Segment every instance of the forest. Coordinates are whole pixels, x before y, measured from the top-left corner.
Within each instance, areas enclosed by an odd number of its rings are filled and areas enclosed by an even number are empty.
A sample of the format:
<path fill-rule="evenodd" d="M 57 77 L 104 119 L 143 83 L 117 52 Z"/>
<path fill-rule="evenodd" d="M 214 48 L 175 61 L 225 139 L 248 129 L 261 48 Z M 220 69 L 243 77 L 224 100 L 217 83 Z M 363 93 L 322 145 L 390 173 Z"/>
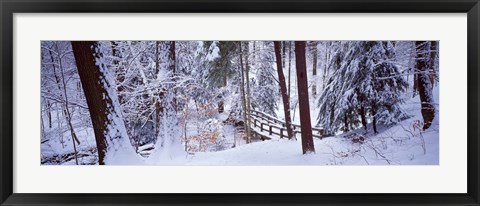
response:
<path fill-rule="evenodd" d="M 439 41 L 41 41 L 41 165 L 313 165 L 439 165 Z"/>

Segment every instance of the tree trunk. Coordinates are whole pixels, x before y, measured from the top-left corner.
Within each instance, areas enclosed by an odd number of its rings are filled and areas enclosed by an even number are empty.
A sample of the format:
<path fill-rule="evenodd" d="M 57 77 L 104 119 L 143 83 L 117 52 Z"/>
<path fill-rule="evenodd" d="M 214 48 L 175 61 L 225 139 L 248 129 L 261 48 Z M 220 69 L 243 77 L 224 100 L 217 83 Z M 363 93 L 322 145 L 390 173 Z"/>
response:
<path fill-rule="evenodd" d="M 438 42 L 436 41 L 431 41 L 430 59 L 430 75 L 429 75 L 431 82 L 431 86 L 433 87 L 437 78 L 437 74 L 435 62 L 438 54 Z"/>
<path fill-rule="evenodd" d="M 114 86 L 115 82 L 110 82 L 108 71 L 103 62 L 103 54 L 97 50 L 97 42 L 91 41 L 72 41 L 72 47 L 77 67 L 89 110 L 95 135 L 99 161 L 99 165 L 104 165 L 106 156 L 110 150 L 119 151 L 126 144 L 130 143 L 126 131 L 122 116 L 120 112 L 119 103 L 116 97 Z M 134 154 L 133 148 L 130 148 L 132 153 Z"/>
<path fill-rule="evenodd" d="M 314 98 L 315 98 L 317 94 L 316 82 L 317 68 L 317 46 L 318 42 L 317 41 L 313 41 L 312 44 L 312 52 L 313 60 L 312 65 L 313 63 L 312 74 L 312 94 Z"/>
<path fill-rule="evenodd" d="M 114 57 L 114 59 L 112 63 L 113 65 L 111 66 L 115 66 L 116 78 L 118 95 L 118 99 L 121 105 L 122 104 L 124 103 L 124 96 L 122 93 L 125 89 L 123 85 L 123 83 L 125 80 L 125 74 L 123 74 L 123 72 L 121 68 L 120 61 L 116 58 L 121 58 L 120 53 L 120 52 L 117 47 L 118 47 L 118 43 L 115 41 L 111 41 L 112 49 L 112 54 Z"/>
<path fill-rule="evenodd" d="M 334 135 L 335 133 L 336 132 L 332 130 L 335 116 L 335 103 L 332 103 L 332 104 L 330 108 L 329 125 L 329 131 L 328 129 L 329 135 Z M 336 98 L 335 97 L 333 102 L 336 102 Z"/>
<path fill-rule="evenodd" d="M 160 116 L 163 111 L 163 107 L 161 101 L 163 94 L 162 92 L 159 92 L 155 98 L 154 103 L 155 101 L 155 131 L 156 137 L 158 137 L 160 128 Z M 159 49 L 160 43 L 161 42 L 157 41 L 155 43 L 156 48 L 155 51 L 155 73 L 157 79 L 160 71 L 159 64 Z"/>
<path fill-rule="evenodd" d="M 51 108 L 51 104 L 47 99 L 47 114 L 48 118 L 49 128 L 52 128 L 52 121 Z"/>
<path fill-rule="evenodd" d="M 424 122 L 423 130 L 425 130 L 430 127 L 435 115 L 435 108 L 433 104 L 434 102 L 432 94 L 432 89 L 431 82 L 429 78 L 430 66 L 430 47 L 429 42 L 423 41 L 416 41 L 416 63 L 415 67 L 418 72 L 418 76 L 417 80 L 418 90 L 421 102 L 421 111 Z"/>
<path fill-rule="evenodd" d="M 176 76 L 176 55 L 175 50 L 176 52 L 176 44 L 175 40 L 170 42 L 168 58 L 169 60 L 169 71 L 173 72 L 172 73 L 172 81 L 175 88 Z M 177 89 L 173 88 L 174 95 L 173 100 L 173 107 L 176 112 L 177 110 L 177 100 L 175 96 L 176 96 L 176 90 Z"/>
<path fill-rule="evenodd" d="M 257 60 L 256 59 L 256 41 L 253 41 L 253 55 L 252 53 L 253 59 L 252 64 L 255 65 Z"/>
<path fill-rule="evenodd" d="M 378 133 L 377 128 L 376 113 L 376 105 L 374 104 L 372 104 L 371 107 L 372 122 L 372 126 L 374 133 Z"/>
<path fill-rule="evenodd" d="M 243 61 L 243 51 L 242 42 L 239 42 L 240 46 L 239 45 L 240 50 L 240 54 L 241 74 L 241 85 L 240 87 L 242 99 L 242 107 L 243 111 L 242 113 L 244 122 L 243 127 L 244 125 L 244 133 L 247 134 L 249 129 L 247 123 L 247 110 L 246 105 L 245 86 L 245 77 Z M 247 143 L 248 142 L 247 135 L 246 136 L 245 135 Z"/>
<path fill-rule="evenodd" d="M 368 131 L 366 117 L 365 111 L 365 107 L 361 106 L 359 110 L 359 112 L 361 119 L 362 126 L 364 127 L 365 131 Z"/>
<path fill-rule="evenodd" d="M 368 131 L 366 118 L 366 114 L 365 107 L 364 107 L 366 99 L 364 95 L 361 93 L 359 88 L 356 88 L 355 91 L 357 96 L 357 100 L 360 107 L 359 106 L 358 110 L 361 120 L 362 125 L 366 132 L 367 131 Z"/>
<path fill-rule="evenodd" d="M 418 73 L 417 69 L 414 69 L 413 80 L 413 96 L 411 97 L 415 97 L 417 95 L 418 87 L 418 77 L 417 73 Z"/>
<path fill-rule="evenodd" d="M 61 85 L 60 78 L 57 73 L 57 67 L 55 65 L 55 57 L 53 55 L 52 50 L 49 50 L 50 56 L 50 58 L 52 62 L 53 74 L 55 77 L 55 81 L 57 84 L 59 95 L 61 100 L 62 98 L 63 100 L 63 93 L 61 91 L 63 90 Z M 61 109 L 64 115 L 66 116 L 67 114 L 65 110 L 65 108 L 63 108 Z M 59 52 L 57 47 L 57 53 Z M 56 42 L 55 45 L 57 44 Z M 66 107 L 65 104 L 64 106 Z M 59 61 L 61 61 L 60 59 Z M 53 46 L 52 47 L 53 49 Z"/>
<path fill-rule="evenodd" d="M 325 89 L 328 69 L 329 53 L 329 48 L 328 48 L 331 43 L 332 42 L 326 42 L 325 45 L 325 64 L 324 69 L 322 83 L 323 81 L 322 85 L 322 89 Z"/>
<path fill-rule="evenodd" d="M 275 58 L 276 56 L 277 71 L 280 89 L 280 92 L 282 97 L 284 108 L 284 112 L 285 120 L 286 124 L 285 125 L 287 132 L 288 138 L 290 139 L 295 138 L 293 134 L 291 119 L 290 112 L 290 105 L 289 98 L 287 94 L 285 82 L 285 77 L 284 77 L 282 64 L 280 52 L 280 42 L 276 41 L 274 42 Z"/>
<path fill-rule="evenodd" d="M 413 69 L 413 93 L 412 97 L 415 97 L 417 95 L 418 91 L 418 76 L 419 70 L 417 68 L 416 64 L 417 60 L 415 60 L 415 67 Z M 415 41 L 415 45 L 414 45 L 416 49 L 415 48 L 415 58 L 417 58 L 417 52 L 418 48 L 416 48 L 417 46 L 416 42 Z"/>
<path fill-rule="evenodd" d="M 349 131 L 348 126 L 348 116 L 347 111 L 344 115 L 344 126 L 345 124 L 344 128 L 344 132 L 348 132 Z"/>
<path fill-rule="evenodd" d="M 76 147 L 76 143 L 80 144 L 80 143 L 73 128 L 73 126 L 71 122 L 72 120 L 71 114 L 69 110 L 68 103 L 67 87 L 65 79 L 64 70 L 60 55 L 59 56 L 59 51 L 57 43 L 56 45 L 58 54 L 59 62 L 59 67 L 60 69 L 63 86 L 63 90 L 65 99 L 65 107 L 67 123 L 69 127 L 72 139 L 72 142 L 74 150 L 74 156 L 76 164 L 77 166 L 78 164 L 77 151 Z"/>
<path fill-rule="evenodd" d="M 155 41 L 155 73 L 157 77 L 158 75 L 160 70 L 159 67 L 159 46 L 160 42 L 159 41 Z"/>
<path fill-rule="evenodd" d="M 286 41 L 281 41 L 282 51 L 282 68 L 284 67 L 286 60 Z"/>
<path fill-rule="evenodd" d="M 169 60 L 169 71 L 171 71 L 173 76 L 175 76 L 176 72 L 176 63 L 175 65 L 176 57 L 175 50 L 176 46 L 175 41 L 172 41 L 170 42 L 168 58 Z"/>
<path fill-rule="evenodd" d="M 248 57 L 249 55 L 248 50 L 249 46 L 249 42 L 247 42 L 246 47 L 245 64 L 245 68 L 246 86 L 246 97 L 247 121 L 247 143 L 250 143 L 251 141 L 251 134 L 250 130 L 251 122 L 251 110 L 250 95 L 249 76 L 249 68 Z"/>
<path fill-rule="evenodd" d="M 297 79 L 297 83 L 299 104 L 301 125 L 302 146 L 303 154 L 315 152 L 312 134 L 311 120 L 310 115 L 309 101 L 308 92 L 308 84 L 306 67 L 305 48 L 305 41 L 295 41 L 295 53 L 296 61 Z"/>
<path fill-rule="evenodd" d="M 290 102 L 291 83 L 291 57 L 292 57 L 291 53 L 292 55 L 291 44 L 293 42 L 289 41 L 288 44 L 289 52 L 289 56 L 288 60 L 289 58 L 288 74 L 288 99 Z M 288 108 L 289 110 L 291 109 L 289 108 Z"/>
<path fill-rule="evenodd" d="M 51 58 L 52 65 L 54 72 L 54 74 L 56 81 L 60 93 L 59 97 L 65 100 L 65 103 L 61 104 L 63 105 L 63 109 L 62 110 L 64 114 L 66 121 L 69 126 L 69 128 L 71 133 L 72 141 L 77 142 L 75 143 L 80 144 L 80 142 L 77 137 L 71 125 L 71 118 L 70 113 L 68 110 L 68 101 L 66 89 L 66 85 L 64 79 L 64 73 L 61 59 L 60 52 L 58 48 L 58 43 L 54 43 L 57 51 L 57 57 L 59 62 L 60 76 L 58 76 L 57 71 L 53 54 L 51 50 L 49 51 Z M 75 145 L 74 148 L 75 150 Z"/>
<path fill-rule="evenodd" d="M 42 113 L 40 118 L 41 120 L 41 137 L 42 143 L 43 141 L 46 137 L 45 136 L 45 130 L 44 119 L 43 121 L 44 117 L 43 112 L 40 113 Z"/>

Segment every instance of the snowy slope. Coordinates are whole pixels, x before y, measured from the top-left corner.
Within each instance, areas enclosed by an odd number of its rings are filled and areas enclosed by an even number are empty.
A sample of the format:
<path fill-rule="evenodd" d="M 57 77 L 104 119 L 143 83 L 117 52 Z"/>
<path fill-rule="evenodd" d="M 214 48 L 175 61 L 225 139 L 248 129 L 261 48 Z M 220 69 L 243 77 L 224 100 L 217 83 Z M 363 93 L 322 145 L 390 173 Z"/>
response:
<path fill-rule="evenodd" d="M 379 128 L 380 132 L 375 135 L 371 133 L 364 134 L 363 129 L 359 129 L 351 132 L 333 137 L 314 140 L 316 154 L 302 155 L 301 150 L 301 141 L 291 141 L 283 139 L 260 142 L 244 145 L 224 151 L 214 152 L 201 152 L 190 155 L 185 158 L 172 159 L 168 164 L 183 165 L 389 165 L 439 165 L 439 130 L 438 107 L 436 117 L 431 127 L 427 131 L 422 131 L 415 127 L 418 120 L 422 120 L 420 109 L 419 96 L 408 100 L 404 107 L 410 113 L 415 115 L 399 124 L 389 128 Z M 361 134 L 366 137 L 364 143 L 354 143 L 349 137 L 353 134 Z M 434 88 L 435 100 L 438 103 L 438 88 Z M 155 164 L 155 162 L 150 162 L 150 164 Z"/>

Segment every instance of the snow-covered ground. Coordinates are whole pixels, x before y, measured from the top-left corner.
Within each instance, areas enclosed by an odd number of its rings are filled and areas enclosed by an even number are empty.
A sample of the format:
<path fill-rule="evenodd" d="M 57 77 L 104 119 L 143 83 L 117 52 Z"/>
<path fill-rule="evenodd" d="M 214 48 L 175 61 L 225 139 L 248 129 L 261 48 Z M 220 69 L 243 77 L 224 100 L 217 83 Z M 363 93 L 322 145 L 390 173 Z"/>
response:
<path fill-rule="evenodd" d="M 410 113 L 416 115 L 390 128 L 379 127 L 379 134 L 374 135 L 371 131 L 366 133 L 363 129 L 359 129 L 335 136 L 321 139 L 314 139 L 316 153 L 303 155 L 301 151 L 301 139 L 298 134 L 297 141 L 291 140 L 274 138 L 270 140 L 245 144 L 245 141 L 235 137 L 234 127 L 230 125 L 223 125 L 223 134 L 232 145 L 236 139 L 236 148 L 227 148 L 221 151 L 199 152 L 187 154 L 180 153 L 159 159 L 155 157 L 138 158 L 137 164 L 156 165 L 389 165 L 439 165 L 439 126 L 438 111 L 431 128 L 425 131 L 419 129 L 418 121 L 422 120 L 418 96 L 407 101 L 404 107 Z M 67 154 L 71 145 L 71 141 L 62 148 L 58 148 L 54 152 L 49 145 L 58 143 L 41 144 L 45 155 L 49 151 L 53 154 Z M 81 147 L 95 146 L 93 140 L 84 139 Z M 91 131 L 79 131 L 80 136 L 93 136 Z M 354 137 L 363 137 L 364 141 L 353 141 Z M 436 101 L 438 102 L 438 87 L 434 91 Z M 73 159 L 64 164 L 75 164 Z M 226 118 L 220 115 L 219 119 Z"/>
<path fill-rule="evenodd" d="M 148 96 L 142 98 L 134 92 L 126 92 L 130 100 L 123 102 L 123 110 L 114 112 L 118 114 L 124 113 L 123 118 L 116 118 L 116 125 L 126 125 L 128 129 L 120 135 L 127 140 L 108 149 L 107 164 L 134 165 L 289 165 L 439 165 L 439 93 L 438 84 L 433 90 L 436 113 L 432 126 L 426 131 L 421 130 L 423 119 L 420 108 L 420 100 L 418 95 L 412 98 L 413 74 L 405 74 L 409 86 L 399 87 L 402 91 L 389 96 L 403 95 L 394 101 L 396 105 L 400 100 L 407 100 L 399 104 L 409 118 L 393 118 L 402 122 L 389 127 L 377 125 L 379 133 L 373 133 L 372 124 L 368 123 L 368 131 L 360 128 L 344 133 L 335 127 L 336 135 L 322 139 L 314 138 L 315 153 L 302 155 L 301 134 L 296 134 L 296 140 L 281 139 L 257 127 L 251 129 L 271 139 L 263 141 L 255 138 L 251 144 L 247 144 L 244 138 L 243 121 L 240 114 L 240 77 L 229 77 L 227 86 L 220 89 L 208 89 L 202 88 L 209 82 L 207 70 L 213 74 L 223 70 L 210 70 L 203 68 L 221 55 L 215 41 L 207 52 L 202 50 L 203 42 L 179 42 L 177 49 L 179 68 L 188 69 L 176 82 L 183 92 L 176 93 L 186 106 L 179 109 L 171 109 L 163 119 L 155 123 L 153 116 L 156 110 L 152 103 L 152 89 L 156 89 L 170 76 L 168 72 L 161 72 L 155 76 L 146 76 L 154 64 L 146 64 L 139 59 L 128 59 L 139 54 L 145 55 L 145 60 L 152 57 L 159 42 L 119 42 L 120 48 L 128 48 L 120 60 L 125 64 L 135 62 L 134 71 L 130 71 L 130 89 Z M 62 85 L 57 82 L 55 68 L 51 68 L 51 62 L 44 62 L 42 73 L 43 83 L 41 157 L 41 165 L 76 165 L 72 134 L 63 110 L 63 102 L 57 102 L 57 90 L 61 90 Z M 75 145 L 79 164 L 98 164 L 96 141 L 85 97 L 83 93 L 69 42 L 44 42 L 45 48 L 61 47 L 67 56 L 61 61 L 60 54 L 57 60 L 72 66 L 66 72 L 68 83 L 62 83 L 70 98 L 69 104 L 74 132 L 80 143 Z M 252 109 L 260 110 L 280 120 L 284 120 L 284 108 L 280 97 L 275 95 L 278 88 L 275 72 L 276 65 L 273 61 L 274 48 L 272 42 L 256 42 L 250 44 L 253 54 L 249 73 L 250 97 Z M 308 77 L 308 91 L 311 123 L 314 128 L 321 124 L 329 125 L 319 120 L 329 120 L 324 113 L 320 113 L 319 97 L 329 91 L 327 81 L 329 76 L 335 77 L 339 74 L 330 72 L 341 70 L 326 67 L 339 61 L 326 56 L 336 52 L 327 48 L 341 48 L 325 41 L 316 53 L 319 58 L 317 65 L 318 75 Z M 289 54 L 288 61 L 285 56 L 284 74 L 289 76 L 288 82 L 291 116 L 294 124 L 300 125 L 296 70 L 286 65 L 295 65 Z M 415 59 L 415 44 L 411 42 L 399 42 L 398 51 L 395 61 L 402 69 L 399 74 L 405 72 L 414 67 Z M 307 74 L 313 73 L 313 54 L 307 53 Z M 50 50 L 44 50 L 44 58 L 55 62 Z M 187 87 L 186 84 L 195 78 L 208 78 Z M 231 63 L 238 63 L 235 58 L 226 55 L 223 57 Z M 349 98 L 339 105 L 350 101 L 352 109 L 357 110 L 355 103 Z M 220 100 L 224 106 L 224 113 L 218 113 Z M 172 42 L 163 42 L 165 48 L 170 47 Z M 110 48 L 111 41 L 100 44 Z M 198 61 L 202 56 L 206 55 L 206 61 Z M 137 86 L 137 79 L 142 79 L 142 84 Z M 346 82 L 341 79 L 332 79 L 336 82 Z M 357 48 L 353 42 L 350 46 L 353 50 Z M 375 50 L 380 56 L 384 50 Z M 313 88 L 316 88 L 317 96 L 313 95 Z M 118 151 L 119 146 L 128 151 Z M 164 102 L 172 102 L 166 96 Z M 340 95 L 333 92 L 330 97 Z M 233 64 L 232 68 L 243 66 Z M 337 125 L 341 116 L 335 119 Z M 346 56 L 344 62 L 351 61 Z M 202 98 L 191 98 L 197 95 Z M 171 99 L 174 93 L 169 93 Z M 164 59 L 166 63 L 171 59 Z M 273 131 L 280 132 L 278 128 Z"/>
<path fill-rule="evenodd" d="M 217 152 L 201 152 L 171 160 L 170 164 L 189 165 L 389 165 L 439 165 L 439 125 L 438 112 L 430 129 L 423 131 L 416 127 L 417 120 L 422 120 L 420 109 L 418 96 L 406 103 L 405 109 L 411 110 L 411 112 L 417 114 L 395 126 L 388 128 L 379 128 L 380 132 L 375 135 L 370 132 L 365 134 L 363 129 L 358 129 L 345 134 L 314 140 L 316 153 L 312 154 L 302 155 L 300 136 L 297 141 L 293 141 L 284 139 L 279 139 L 240 145 L 235 148 Z M 355 134 L 359 134 L 365 137 L 363 143 L 354 143 L 351 137 Z M 436 99 L 438 102 L 438 89 L 435 89 Z M 155 164 L 155 162 L 149 161 L 149 164 Z"/>

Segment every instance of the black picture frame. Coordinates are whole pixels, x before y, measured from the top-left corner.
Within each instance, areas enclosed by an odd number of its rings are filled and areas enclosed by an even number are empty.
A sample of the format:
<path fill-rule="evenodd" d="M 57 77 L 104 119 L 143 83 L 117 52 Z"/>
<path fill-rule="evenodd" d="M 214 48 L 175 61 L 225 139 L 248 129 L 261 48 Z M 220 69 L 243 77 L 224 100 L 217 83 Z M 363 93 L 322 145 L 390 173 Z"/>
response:
<path fill-rule="evenodd" d="M 1 19 L 0 56 L 1 68 L 0 111 L 1 117 L 0 140 L 0 189 L 0 205 L 374 205 L 479 205 L 479 122 L 479 55 L 479 20 L 480 6 L 478 0 L 354 0 L 249 0 L 134 0 L 0 0 Z M 468 35 L 468 159 L 468 188 L 466 194 L 354 194 L 25 194 L 13 193 L 13 126 L 14 117 L 12 112 L 15 105 L 13 101 L 13 13 L 112 13 L 114 12 L 139 13 L 165 12 L 170 13 L 202 13 L 211 12 L 216 13 L 223 12 L 250 13 L 262 12 L 285 13 L 327 12 L 340 13 L 445 13 L 467 13 Z"/>

